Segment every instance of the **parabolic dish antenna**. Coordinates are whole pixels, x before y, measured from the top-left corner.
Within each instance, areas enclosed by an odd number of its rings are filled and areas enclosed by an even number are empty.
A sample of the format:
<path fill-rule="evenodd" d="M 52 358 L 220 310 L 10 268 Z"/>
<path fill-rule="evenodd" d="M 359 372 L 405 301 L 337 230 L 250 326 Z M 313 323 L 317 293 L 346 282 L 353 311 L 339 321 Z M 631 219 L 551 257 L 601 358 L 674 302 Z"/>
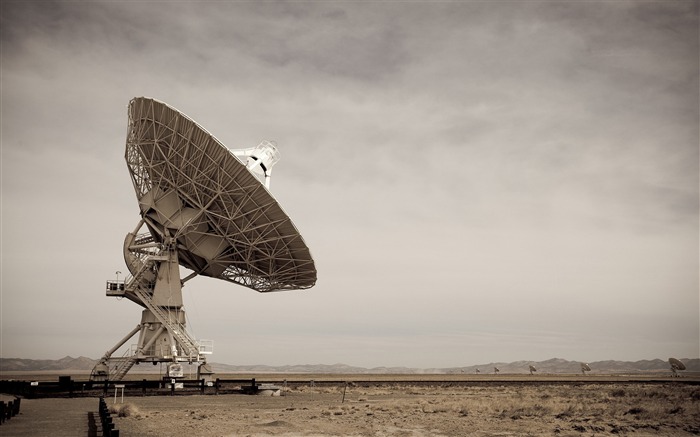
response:
<path fill-rule="evenodd" d="M 144 307 L 141 323 L 114 347 L 105 354 L 93 371 L 92 379 L 120 381 L 133 365 L 142 362 L 163 363 L 198 362 L 202 373 L 211 373 L 206 364 L 206 355 L 211 353 L 211 344 L 193 339 L 186 331 L 181 289 L 183 284 L 199 274 L 238 284 L 260 292 L 306 289 L 315 285 L 317 273 L 310 251 L 291 220 L 268 191 L 272 166 L 280 159 L 275 144 L 265 141 L 254 148 L 230 151 L 207 131 L 181 112 L 157 100 L 141 97 L 130 100 L 128 108 L 128 127 L 125 156 L 142 218 L 132 233 L 127 234 L 124 244 L 124 257 L 130 273 L 125 280 L 107 281 L 107 295 L 127 298 Z M 129 355 L 121 358 L 111 358 L 113 353 L 140 331 L 139 342 Z M 183 280 L 180 275 L 180 266 L 192 271 Z"/>
<path fill-rule="evenodd" d="M 590 366 L 586 363 L 581 363 L 581 369 L 583 375 L 584 373 L 584 376 L 587 371 L 591 371 L 591 370 Z"/>
<path fill-rule="evenodd" d="M 538 370 L 532 365 L 529 365 L 529 371 L 531 375 Z"/>
<path fill-rule="evenodd" d="M 669 358 L 669 360 L 668 361 L 672 371 L 672 376 L 678 376 L 678 375 L 677 371 L 681 370 L 686 370 L 686 367 L 684 363 L 679 360 L 675 358 Z"/>

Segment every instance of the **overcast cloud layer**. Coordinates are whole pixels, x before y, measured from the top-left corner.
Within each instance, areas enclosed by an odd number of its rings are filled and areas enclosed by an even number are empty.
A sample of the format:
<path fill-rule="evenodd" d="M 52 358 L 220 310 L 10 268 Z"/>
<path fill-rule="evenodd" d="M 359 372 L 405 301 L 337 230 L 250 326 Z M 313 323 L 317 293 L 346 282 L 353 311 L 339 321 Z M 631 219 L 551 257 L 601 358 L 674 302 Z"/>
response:
<path fill-rule="evenodd" d="M 2 2 L 2 73 L 2 357 L 57 358 L 67 355 L 98 358 L 140 321 L 140 306 L 105 296 L 104 283 L 124 268 L 122 240 L 140 219 L 124 158 L 128 100 L 139 95 L 157 98 L 188 114 L 230 148 L 252 147 L 264 138 L 277 141 L 283 157 L 273 173 L 271 191 L 301 231 L 317 263 L 319 282 L 311 290 L 263 294 L 202 276 L 187 283 L 184 293 L 189 325 L 196 337 L 215 340 L 214 362 L 249 364 L 343 363 L 361 366 L 442 367 L 558 357 L 581 361 L 700 357 L 698 222 L 699 198 L 698 1 L 458 2 Z"/>

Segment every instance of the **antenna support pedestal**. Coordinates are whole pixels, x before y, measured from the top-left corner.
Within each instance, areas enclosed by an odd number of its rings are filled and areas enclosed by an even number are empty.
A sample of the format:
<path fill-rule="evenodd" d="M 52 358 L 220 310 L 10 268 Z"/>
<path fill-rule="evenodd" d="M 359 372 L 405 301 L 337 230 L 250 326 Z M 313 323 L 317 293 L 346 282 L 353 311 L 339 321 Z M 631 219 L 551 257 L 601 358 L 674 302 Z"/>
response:
<path fill-rule="evenodd" d="M 135 233 L 129 233 L 126 238 L 125 246 L 129 247 L 127 263 L 133 276 L 124 283 L 107 282 L 107 295 L 126 297 L 144 307 L 140 324 L 104 355 L 92 371 L 91 379 L 118 381 L 122 379 L 134 364 L 146 362 L 157 363 L 162 362 L 171 363 L 168 369 L 169 376 L 181 377 L 181 366 L 178 371 L 173 365 L 183 362 L 200 364 L 207 371 L 205 354 L 212 353 L 211 347 L 203 351 L 198 342 L 192 338 L 186 329 L 186 320 L 182 300 L 182 285 L 179 269 L 177 250 L 175 245 L 169 244 L 150 247 L 146 255 L 141 253 L 143 245 L 139 243 Z M 140 333 L 138 341 L 124 356 L 116 358 L 111 355 L 137 333 Z"/>

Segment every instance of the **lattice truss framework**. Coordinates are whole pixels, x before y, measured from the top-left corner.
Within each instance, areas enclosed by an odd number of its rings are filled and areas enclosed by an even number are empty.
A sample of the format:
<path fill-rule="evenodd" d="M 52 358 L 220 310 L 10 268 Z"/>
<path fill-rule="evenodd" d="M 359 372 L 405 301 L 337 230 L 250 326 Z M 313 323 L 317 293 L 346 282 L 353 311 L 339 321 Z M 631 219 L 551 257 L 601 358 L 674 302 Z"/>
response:
<path fill-rule="evenodd" d="M 310 288 L 316 283 L 316 269 L 308 248 L 290 219 L 263 185 L 226 147 L 193 120 L 166 104 L 150 99 L 138 98 L 131 101 L 129 107 L 129 129 L 127 134 L 126 159 L 143 217 L 154 239 L 160 242 L 175 238 L 180 264 L 199 274 L 227 280 L 261 292 Z"/>

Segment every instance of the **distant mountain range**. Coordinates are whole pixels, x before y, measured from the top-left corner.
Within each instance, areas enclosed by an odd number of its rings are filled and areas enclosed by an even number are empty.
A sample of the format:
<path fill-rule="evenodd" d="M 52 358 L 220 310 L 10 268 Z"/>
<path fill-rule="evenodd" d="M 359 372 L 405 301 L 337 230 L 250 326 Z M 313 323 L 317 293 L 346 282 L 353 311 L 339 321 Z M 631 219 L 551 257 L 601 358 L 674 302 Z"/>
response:
<path fill-rule="evenodd" d="M 0 358 L 0 371 L 49 371 L 72 370 L 91 370 L 98 361 L 85 357 L 74 358 L 67 356 L 57 360 L 39 360 L 15 358 Z"/>
<path fill-rule="evenodd" d="M 456 374 L 460 373 L 471 374 L 479 373 L 492 375 L 497 367 L 500 374 L 522 374 L 530 372 L 529 365 L 535 366 L 538 374 L 574 374 L 581 373 L 581 362 L 555 358 L 544 361 L 519 361 L 508 363 L 500 362 L 461 367 L 441 368 L 378 367 L 367 368 L 338 364 L 327 365 L 323 364 L 284 365 L 280 366 L 256 365 L 233 365 L 217 363 L 210 363 L 214 373 L 300 373 L 323 374 Z M 86 357 L 73 358 L 68 356 L 57 360 L 39 360 L 15 358 L 0 358 L 0 371 L 25 371 L 30 372 L 53 371 L 90 371 L 97 361 Z M 586 363 L 591 367 L 590 374 L 624 374 L 666 372 L 670 370 L 668 361 L 659 359 L 630 362 L 611 360 Z M 700 372 L 700 358 L 689 359 L 685 358 L 680 360 L 685 364 L 687 372 Z M 158 366 L 144 366 L 131 371 L 138 373 L 158 373 Z"/>
<path fill-rule="evenodd" d="M 372 368 L 355 367 L 342 364 L 325 365 L 321 364 L 313 365 L 289 365 L 281 366 L 212 364 L 213 370 L 219 373 L 290 373 L 341 374 L 439 374 L 480 373 L 485 374 L 494 373 L 497 367 L 500 374 L 519 374 L 530 373 L 529 365 L 534 366 L 538 374 L 574 374 L 581 373 L 581 362 L 555 358 L 544 361 L 519 361 L 508 363 L 500 362 L 461 367 L 443 368 L 378 367 Z M 610 360 L 586 363 L 591 367 L 590 373 L 616 374 L 662 372 L 670 372 L 668 361 L 659 359 L 653 360 L 643 360 L 634 362 Z M 693 372 L 700 372 L 700 359 L 680 359 L 686 366 L 686 371 Z"/>

